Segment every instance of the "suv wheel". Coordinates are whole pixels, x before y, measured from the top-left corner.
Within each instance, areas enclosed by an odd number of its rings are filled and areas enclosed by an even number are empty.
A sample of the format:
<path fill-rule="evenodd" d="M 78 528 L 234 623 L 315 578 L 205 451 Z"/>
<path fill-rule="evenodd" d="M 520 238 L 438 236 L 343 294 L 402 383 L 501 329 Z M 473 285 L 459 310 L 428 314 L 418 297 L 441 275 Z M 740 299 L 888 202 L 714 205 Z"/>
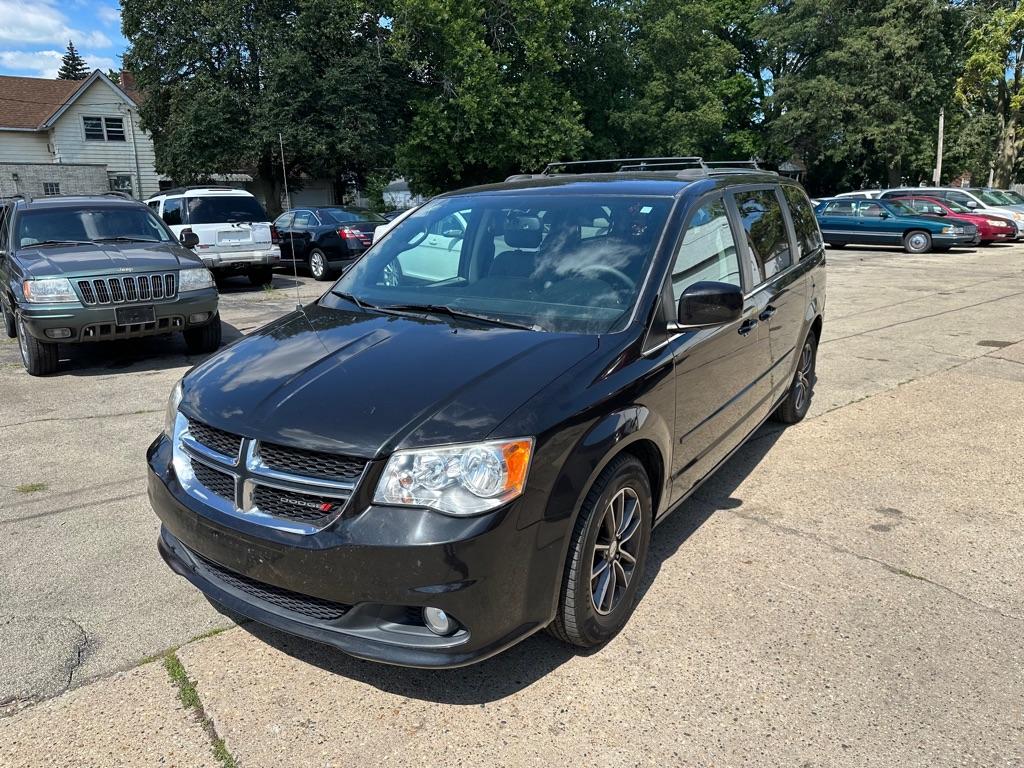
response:
<path fill-rule="evenodd" d="M 15 318 L 12 312 L 3 304 L 2 300 L 0 300 L 0 312 L 2 312 L 4 330 L 8 338 L 16 338 L 17 332 Z"/>
<path fill-rule="evenodd" d="M 809 408 L 815 379 L 816 352 L 818 340 L 816 335 L 812 330 L 807 336 L 802 347 L 798 364 L 789 392 L 772 416 L 773 420 L 787 424 L 795 424 L 804 418 Z"/>
<path fill-rule="evenodd" d="M 222 339 L 222 332 L 219 312 L 213 319 L 203 326 L 185 330 L 183 334 L 189 354 L 205 354 L 214 352 L 220 347 Z"/>
<path fill-rule="evenodd" d="M 40 376 L 51 374 L 57 370 L 59 360 L 57 343 L 40 342 L 29 334 L 23 320 L 19 314 L 16 319 L 18 342 L 23 364 L 29 375 Z"/>
<path fill-rule="evenodd" d="M 565 642 L 584 647 L 597 646 L 611 639 L 622 629 L 635 607 L 646 560 L 652 525 L 652 497 L 648 475 L 640 461 L 630 454 L 616 457 L 598 477 L 586 498 L 573 531 L 563 578 L 556 617 L 549 629 L 552 634 Z"/>
<path fill-rule="evenodd" d="M 325 281 L 331 278 L 326 255 L 322 250 L 315 248 L 309 253 L 309 267 L 311 275 L 318 281 Z"/>
<path fill-rule="evenodd" d="M 903 240 L 905 252 L 915 254 L 926 253 L 932 249 L 932 239 L 929 233 L 922 231 L 913 231 L 906 234 Z"/>
<path fill-rule="evenodd" d="M 272 267 L 268 266 L 250 268 L 248 272 L 248 278 L 251 284 L 255 286 L 266 286 L 272 284 L 273 276 L 273 272 Z"/>

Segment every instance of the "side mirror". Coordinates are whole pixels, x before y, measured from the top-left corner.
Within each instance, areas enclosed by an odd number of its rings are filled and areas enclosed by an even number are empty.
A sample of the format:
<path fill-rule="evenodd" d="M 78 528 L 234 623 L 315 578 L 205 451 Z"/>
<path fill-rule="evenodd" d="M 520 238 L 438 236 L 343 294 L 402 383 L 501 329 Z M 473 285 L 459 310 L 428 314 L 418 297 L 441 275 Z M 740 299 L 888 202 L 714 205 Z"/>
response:
<path fill-rule="evenodd" d="M 976 209 L 978 208 L 978 204 L 975 200 L 970 200 L 966 202 L 966 206 L 971 209 Z"/>
<path fill-rule="evenodd" d="M 180 241 L 183 246 L 190 249 L 195 249 L 198 245 L 200 241 L 199 236 L 190 229 L 182 230 L 180 237 Z"/>
<path fill-rule="evenodd" d="M 677 324 L 670 324 L 670 330 L 681 330 L 685 328 L 697 328 L 721 325 L 735 321 L 741 317 L 744 303 L 744 297 L 741 287 L 732 284 L 710 281 L 702 281 L 689 286 L 680 297 L 677 309 Z"/>
<path fill-rule="evenodd" d="M 890 214 L 884 210 L 879 212 L 878 217 L 882 219 L 889 218 Z"/>

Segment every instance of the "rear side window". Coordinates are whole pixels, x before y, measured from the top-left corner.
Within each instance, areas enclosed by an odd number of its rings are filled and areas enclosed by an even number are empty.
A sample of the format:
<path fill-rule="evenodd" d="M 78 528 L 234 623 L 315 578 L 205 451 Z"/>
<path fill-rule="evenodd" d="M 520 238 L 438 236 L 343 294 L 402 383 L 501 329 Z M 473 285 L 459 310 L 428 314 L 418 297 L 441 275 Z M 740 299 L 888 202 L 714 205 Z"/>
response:
<path fill-rule="evenodd" d="M 677 302 L 684 291 L 695 283 L 703 281 L 715 281 L 741 286 L 740 269 L 736 246 L 723 199 L 718 198 L 702 205 L 695 213 L 690 221 L 672 267 L 673 296 Z"/>
<path fill-rule="evenodd" d="M 883 212 L 882 206 L 876 202 L 866 202 L 859 205 L 859 216 L 862 218 L 879 218 Z"/>
<path fill-rule="evenodd" d="M 785 186 L 781 188 L 789 206 L 797 238 L 800 257 L 802 259 L 814 253 L 822 244 L 821 234 L 810 202 L 805 193 L 799 187 Z"/>
<path fill-rule="evenodd" d="M 755 284 L 759 284 L 792 265 L 792 255 L 779 200 L 773 189 L 733 193 L 746 235 L 750 263 Z"/>
<path fill-rule="evenodd" d="M 292 226 L 299 228 L 304 228 L 310 226 L 312 214 L 308 211 L 297 211 L 295 214 Z"/>
<path fill-rule="evenodd" d="M 975 202 L 974 199 L 965 193 L 956 191 L 948 191 L 942 193 L 944 198 L 962 204 L 966 206 L 970 203 Z"/>
<path fill-rule="evenodd" d="M 224 195 L 220 196 L 186 198 L 189 224 L 197 225 L 201 224 L 269 222 L 269 217 L 256 199 L 247 195 Z"/>
<path fill-rule="evenodd" d="M 179 225 L 183 224 L 183 198 L 167 198 L 164 202 L 162 218 L 167 225 Z"/>
<path fill-rule="evenodd" d="M 855 201 L 845 200 L 838 200 L 827 204 L 823 210 L 823 215 L 836 216 L 854 216 L 856 205 Z"/>

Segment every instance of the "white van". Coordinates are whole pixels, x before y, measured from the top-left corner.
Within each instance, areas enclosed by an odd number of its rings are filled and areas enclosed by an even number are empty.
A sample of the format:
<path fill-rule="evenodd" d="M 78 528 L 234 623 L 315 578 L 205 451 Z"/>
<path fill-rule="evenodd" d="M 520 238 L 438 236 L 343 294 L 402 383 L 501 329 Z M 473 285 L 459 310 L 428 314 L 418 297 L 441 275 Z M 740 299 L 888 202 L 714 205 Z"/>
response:
<path fill-rule="evenodd" d="M 146 201 L 180 239 L 185 232 L 191 231 L 200 239 L 194 250 L 209 269 L 217 276 L 245 273 L 254 285 L 271 284 L 273 267 L 279 264 L 281 257 L 277 235 L 265 210 L 256 198 L 247 191 L 228 187 L 188 187 L 168 190 Z"/>

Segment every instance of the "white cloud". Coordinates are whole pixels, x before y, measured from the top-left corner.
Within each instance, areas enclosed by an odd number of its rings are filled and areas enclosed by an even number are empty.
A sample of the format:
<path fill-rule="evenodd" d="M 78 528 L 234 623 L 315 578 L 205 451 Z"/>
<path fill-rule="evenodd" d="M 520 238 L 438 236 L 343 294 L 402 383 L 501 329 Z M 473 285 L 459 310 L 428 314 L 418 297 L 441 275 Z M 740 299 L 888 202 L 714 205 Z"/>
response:
<path fill-rule="evenodd" d="M 96 12 L 98 17 L 109 26 L 116 26 L 119 30 L 121 19 L 121 12 L 119 7 L 101 6 Z"/>
<path fill-rule="evenodd" d="M 52 50 L 28 51 L 20 51 L 0 50 L 0 70 L 7 73 L 46 78 L 55 78 L 60 67 L 64 52 Z M 120 69 L 120 62 L 110 57 L 81 53 L 90 70 L 99 69 L 105 72 L 109 69 Z"/>
<path fill-rule="evenodd" d="M 86 46 L 96 48 L 108 48 L 111 44 L 110 38 L 98 31 L 85 31 L 72 28 L 63 14 L 54 7 L 41 0 L 0 0 L 0 43 L 21 46 L 47 44 L 65 44 L 69 39 L 75 41 L 76 46 Z"/>

